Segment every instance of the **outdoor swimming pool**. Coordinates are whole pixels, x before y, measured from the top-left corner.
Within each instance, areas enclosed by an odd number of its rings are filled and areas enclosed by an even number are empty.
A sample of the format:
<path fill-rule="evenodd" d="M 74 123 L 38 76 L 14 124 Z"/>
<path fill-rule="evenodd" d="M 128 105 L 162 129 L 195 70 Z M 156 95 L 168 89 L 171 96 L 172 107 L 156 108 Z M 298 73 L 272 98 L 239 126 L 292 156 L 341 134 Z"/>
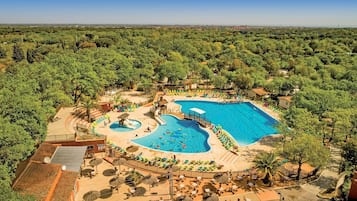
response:
<path fill-rule="evenodd" d="M 141 127 L 141 122 L 136 120 L 130 119 L 131 125 L 133 127 L 127 127 L 120 125 L 118 121 L 114 122 L 110 125 L 110 129 L 111 129 L 116 132 L 126 132 L 135 130 Z"/>
<path fill-rule="evenodd" d="M 195 153 L 206 152 L 210 150 L 210 147 L 207 140 L 208 140 L 209 134 L 205 130 L 201 129 L 197 123 L 193 121 L 187 120 L 180 120 L 173 116 L 169 115 L 162 115 L 161 118 L 167 123 L 164 125 L 159 125 L 157 129 L 150 134 L 144 137 L 132 140 L 133 142 L 146 147 L 159 150 L 172 152 L 189 153 Z"/>
<path fill-rule="evenodd" d="M 256 107 L 252 104 L 248 102 L 240 103 L 223 103 L 204 101 L 174 101 L 178 104 L 182 106 L 181 111 L 185 113 L 185 114 L 189 114 L 189 108 L 198 108 L 207 112 L 205 114 L 207 119 L 216 125 L 221 125 L 223 129 L 230 133 L 233 138 L 237 141 L 239 145 L 248 145 L 254 143 L 259 140 L 263 137 L 272 134 L 276 134 L 277 130 L 273 127 L 277 122 L 277 121 Z"/>

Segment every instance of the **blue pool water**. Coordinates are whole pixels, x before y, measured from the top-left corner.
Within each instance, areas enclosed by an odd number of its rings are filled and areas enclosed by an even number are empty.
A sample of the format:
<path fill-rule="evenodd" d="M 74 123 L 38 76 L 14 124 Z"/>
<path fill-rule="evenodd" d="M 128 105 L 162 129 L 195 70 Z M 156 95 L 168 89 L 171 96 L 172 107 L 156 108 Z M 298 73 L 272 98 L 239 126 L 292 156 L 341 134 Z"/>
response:
<path fill-rule="evenodd" d="M 196 122 L 188 120 L 180 120 L 173 116 L 169 115 L 162 115 L 161 117 L 166 123 L 165 125 L 161 125 L 154 131 L 150 134 L 141 138 L 131 140 L 136 143 L 149 148 L 154 149 L 172 152 L 189 153 L 193 153 L 206 152 L 210 150 L 210 147 L 207 141 L 209 134 L 198 126 Z"/>
<path fill-rule="evenodd" d="M 277 122 L 277 121 L 256 107 L 252 104 L 247 102 L 243 103 L 230 103 L 224 104 L 215 102 L 201 101 L 175 101 L 182 106 L 181 111 L 186 114 L 190 113 L 189 109 L 195 107 L 206 111 L 206 118 L 214 124 L 217 125 L 222 125 L 223 129 L 230 133 L 238 143 L 240 145 L 248 145 L 253 143 L 267 135 L 278 133 L 274 126 Z"/>
<path fill-rule="evenodd" d="M 141 122 L 139 121 L 130 119 L 130 121 L 133 126 L 133 128 L 126 127 L 121 125 L 120 126 L 118 121 L 114 122 L 110 125 L 110 129 L 114 130 L 112 131 L 121 132 L 126 132 L 135 130 L 141 127 Z"/>

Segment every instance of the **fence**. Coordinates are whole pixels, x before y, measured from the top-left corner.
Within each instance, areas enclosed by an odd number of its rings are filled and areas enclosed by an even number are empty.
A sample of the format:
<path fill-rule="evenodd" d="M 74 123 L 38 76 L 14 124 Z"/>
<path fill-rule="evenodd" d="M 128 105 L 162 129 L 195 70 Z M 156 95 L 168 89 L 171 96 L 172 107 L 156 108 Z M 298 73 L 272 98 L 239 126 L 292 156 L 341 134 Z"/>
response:
<path fill-rule="evenodd" d="M 74 141 L 75 139 L 75 134 L 62 134 L 58 135 L 47 135 L 45 141 L 48 142 L 63 141 Z"/>

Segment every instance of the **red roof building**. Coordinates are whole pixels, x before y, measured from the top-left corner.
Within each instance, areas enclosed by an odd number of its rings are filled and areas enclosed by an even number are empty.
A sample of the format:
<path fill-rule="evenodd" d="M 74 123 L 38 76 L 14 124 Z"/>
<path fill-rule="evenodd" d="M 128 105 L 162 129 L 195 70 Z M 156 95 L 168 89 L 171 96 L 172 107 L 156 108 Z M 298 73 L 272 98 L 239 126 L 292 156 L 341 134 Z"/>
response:
<path fill-rule="evenodd" d="M 87 147 L 83 146 L 75 147 L 64 147 L 45 143 L 41 145 L 25 166 L 24 168 L 19 168 L 20 171 L 12 186 L 14 190 L 24 194 L 29 194 L 35 197 L 36 200 L 51 201 L 74 201 L 75 195 L 78 189 L 78 184 L 77 179 L 79 175 L 80 165 L 82 161 Z"/>

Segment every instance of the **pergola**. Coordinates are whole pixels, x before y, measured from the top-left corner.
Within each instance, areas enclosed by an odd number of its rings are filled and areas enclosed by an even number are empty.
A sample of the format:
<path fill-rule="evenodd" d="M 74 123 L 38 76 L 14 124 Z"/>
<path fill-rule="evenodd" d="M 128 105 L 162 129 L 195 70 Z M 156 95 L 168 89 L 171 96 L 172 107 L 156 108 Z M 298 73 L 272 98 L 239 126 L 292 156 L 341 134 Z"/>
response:
<path fill-rule="evenodd" d="M 205 116 L 206 111 L 203 110 L 198 108 L 191 108 L 189 109 L 190 111 L 189 116 L 192 117 L 193 120 L 199 120 L 203 119 L 204 120 L 206 119 Z"/>

